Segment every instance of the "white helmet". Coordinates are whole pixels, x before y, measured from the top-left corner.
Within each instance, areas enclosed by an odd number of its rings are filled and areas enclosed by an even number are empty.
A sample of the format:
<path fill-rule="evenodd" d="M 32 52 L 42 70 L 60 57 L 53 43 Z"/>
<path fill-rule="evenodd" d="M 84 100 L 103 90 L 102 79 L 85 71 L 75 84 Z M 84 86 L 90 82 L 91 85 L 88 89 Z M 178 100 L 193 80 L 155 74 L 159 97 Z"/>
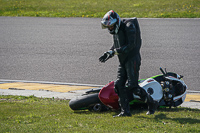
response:
<path fill-rule="evenodd" d="M 103 29 L 104 29 L 108 28 L 110 34 L 114 34 L 118 33 L 119 28 L 120 26 L 121 20 L 118 14 L 112 10 L 111 10 L 105 14 L 101 22 L 102 28 Z M 111 28 L 113 25 L 114 27 L 113 29 L 109 29 L 110 26 Z"/>

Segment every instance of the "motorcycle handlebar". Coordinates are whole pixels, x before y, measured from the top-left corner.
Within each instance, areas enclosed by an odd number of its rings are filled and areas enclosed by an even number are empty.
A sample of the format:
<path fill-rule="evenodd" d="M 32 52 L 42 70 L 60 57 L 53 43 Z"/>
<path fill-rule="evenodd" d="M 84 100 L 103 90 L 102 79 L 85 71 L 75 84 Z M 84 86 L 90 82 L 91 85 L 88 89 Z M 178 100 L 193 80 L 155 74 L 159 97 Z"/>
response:
<path fill-rule="evenodd" d="M 167 76 L 167 72 L 165 68 L 165 73 L 164 71 L 160 66 L 160 71 L 163 73 L 164 77 Z M 184 77 L 185 76 L 179 75 L 181 76 L 177 79 L 180 79 Z"/>
<path fill-rule="evenodd" d="M 160 66 L 160 71 L 164 74 L 162 75 L 166 75 L 166 74 Z"/>

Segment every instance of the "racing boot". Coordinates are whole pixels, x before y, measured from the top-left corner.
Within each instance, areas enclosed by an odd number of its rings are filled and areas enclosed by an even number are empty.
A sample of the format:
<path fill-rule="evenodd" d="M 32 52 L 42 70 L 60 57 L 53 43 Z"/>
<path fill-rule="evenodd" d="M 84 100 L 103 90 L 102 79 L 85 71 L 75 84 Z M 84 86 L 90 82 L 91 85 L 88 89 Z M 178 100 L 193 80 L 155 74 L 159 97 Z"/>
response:
<path fill-rule="evenodd" d="M 129 101 L 127 93 L 127 88 L 124 87 L 123 89 L 118 89 L 119 100 L 119 104 L 121 108 L 121 113 L 115 116 L 113 116 L 114 118 L 117 117 L 131 116 L 130 110 Z"/>
<path fill-rule="evenodd" d="M 119 104 L 121 108 L 121 112 L 117 115 L 113 116 L 113 118 L 118 117 L 123 117 L 128 116 L 128 117 L 132 116 L 130 112 L 130 108 L 128 99 L 126 98 L 122 98 L 119 100 Z"/>
<path fill-rule="evenodd" d="M 146 102 L 148 106 L 148 112 L 145 114 L 148 115 L 154 114 L 156 109 L 158 108 L 159 102 L 153 100 L 153 98 L 149 95 L 147 93 L 147 97 L 145 98 L 147 98 L 147 102 Z"/>

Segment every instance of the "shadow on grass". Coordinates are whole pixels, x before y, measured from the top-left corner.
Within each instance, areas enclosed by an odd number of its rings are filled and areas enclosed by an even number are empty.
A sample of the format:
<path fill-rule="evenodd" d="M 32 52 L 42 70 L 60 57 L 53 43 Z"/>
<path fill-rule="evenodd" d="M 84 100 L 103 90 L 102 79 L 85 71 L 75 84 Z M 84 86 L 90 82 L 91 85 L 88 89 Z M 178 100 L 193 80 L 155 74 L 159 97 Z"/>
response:
<path fill-rule="evenodd" d="M 102 113 L 106 114 L 105 113 L 109 114 L 114 111 L 109 110 L 107 111 L 96 111 L 82 110 L 77 110 L 73 112 L 76 114 L 104 114 Z"/>
<path fill-rule="evenodd" d="M 169 120 L 171 120 L 177 122 L 181 124 L 188 124 L 186 123 L 192 124 L 196 124 L 200 123 L 200 119 L 190 118 L 185 117 L 183 116 L 188 116 L 188 113 L 191 113 L 191 116 L 193 115 L 192 113 L 196 112 L 199 113 L 200 113 L 200 110 L 199 109 L 183 108 L 178 107 L 176 108 L 170 108 L 172 109 L 166 108 L 158 109 L 157 112 L 161 112 L 159 114 L 155 113 L 155 115 L 154 119 L 158 122 L 162 120 L 164 121 Z M 175 115 L 177 116 L 170 117 L 166 115 L 170 113 L 171 113 L 180 113 L 176 115 L 176 114 Z M 138 117 L 148 119 L 153 119 L 151 118 L 142 116 L 138 116 Z M 184 111 L 185 113 L 182 112 Z M 180 114 L 181 113 L 183 114 Z"/>
<path fill-rule="evenodd" d="M 73 112 L 76 114 L 93 114 L 91 113 L 95 114 L 99 114 L 103 113 L 106 114 L 104 113 L 111 114 L 112 112 L 112 115 L 116 115 L 120 113 L 120 109 L 116 110 L 113 110 L 109 109 L 111 110 L 97 111 L 98 112 L 94 111 L 90 111 L 86 109 L 87 110 L 77 110 Z M 141 113 L 142 112 L 147 111 L 147 106 L 145 104 L 141 106 L 141 104 L 139 105 L 140 104 L 133 106 L 129 107 L 131 108 L 131 113 L 132 115 Z"/>
<path fill-rule="evenodd" d="M 172 120 L 180 123 L 181 124 L 187 124 L 187 123 L 191 124 L 195 124 L 200 123 L 200 120 L 199 119 L 189 118 L 173 118 L 167 117 L 167 115 L 162 113 L 157 115 L 156 114 L 155 119 L 156 121 L 165 120 Z"/>
<path fill-rule="evenodd" d="M 176 108 L 159 108 L 156 112 L 153 119 L 156 121 L 161 121 L 161 120 L 165 121 L 168 120 L 172 120 L 181 124 L 188 124 L 186 123 L 192 124 L 196 124 L 200 123 L 200 119 L 190 118 L 188 117 L 183 118 L 184 116 L 185 115 L 188 116 L 188 113 L 193 113 L 195 112 L 200 113 L 200 111 L 199 109 L 195 109 L 179 107 L 174 107 Z M 79 114 L 103 114 L 101 113 L 107 114 L 116 115 L 120 113 L 120 110 L 113 110 L 97 112 L 86 110 L 77 110 L 79 111 L 74 111 L 74 113 Z M 142 113 L 146 114 L 147 108 L 147 106 L 135 106 L 131 107 L 131 114 L 134 115 Z M 170 113 L 181 113 L 180 112 L 184 114 L 182 115 L 180 118 L 180 114 L 177 115 L 177 118 L 175 115 L 174 117 L 166 116 Z M 148 119 L 152 119 L 152 117 L 150 117 L 142 115 L 143 116 L 136 116 L 139 118 Z M 183 111 L 187 113 L 187 114 L 185 114 L 183 112 Z M 157 113 L 160 112 L 159 114 Z"/>

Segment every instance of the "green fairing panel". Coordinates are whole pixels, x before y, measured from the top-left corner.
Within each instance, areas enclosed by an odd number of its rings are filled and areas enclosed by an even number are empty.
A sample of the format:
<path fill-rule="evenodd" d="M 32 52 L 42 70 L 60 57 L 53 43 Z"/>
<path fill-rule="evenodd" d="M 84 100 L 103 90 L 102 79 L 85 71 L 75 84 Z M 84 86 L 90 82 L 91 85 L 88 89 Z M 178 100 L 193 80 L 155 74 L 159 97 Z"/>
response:
<path fill-rule="evenodd" d="M 163 74 L 158 74 L 160 75 L 156 75 L 149 78 L 151 78 L 157 80 L 155 81 L 161 82 L 163 79 Z M 170 76 L 177 77 L 177 74 L 172 72 L 168 72 L 167 75 Z M 140 83 L 147 79 L 146 77 L 146 79 L 141 79 L 137 81 Z"/>
<path fill-rule="evenodd" d="M 158 77 L 162 77 L 164 75 L 159 74 L 161 75 L 158 75 L 150 77 L 150 78 L 154 79 Z M 147 79 L 146 77 L 146 79 L 141 79 L 137 81 L 140 83 L 141 83 Z"/>

